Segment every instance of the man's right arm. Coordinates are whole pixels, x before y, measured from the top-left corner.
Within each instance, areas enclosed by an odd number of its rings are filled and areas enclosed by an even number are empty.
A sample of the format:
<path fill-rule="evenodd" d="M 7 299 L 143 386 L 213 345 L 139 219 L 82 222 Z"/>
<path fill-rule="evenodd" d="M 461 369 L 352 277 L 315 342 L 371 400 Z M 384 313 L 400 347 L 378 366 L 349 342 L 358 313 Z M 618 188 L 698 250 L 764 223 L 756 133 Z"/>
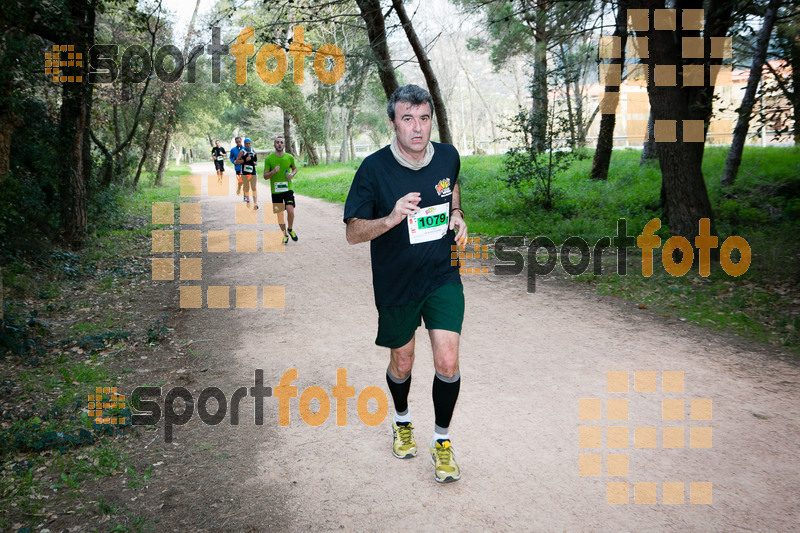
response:
<path fill-rule="evenodd" d="M 368 220 L 353 217 L 347 220 L 346 231 L 346 238 L 349 244 L 356 244 L 370 241 L 385 233 L 393 227 L 389 221 L 389 216 L 378 219 Z"/>
<path fill-rule="evenodd" d="M 369 220 L 352 217 L 347 220 L 346 233 L 346 239 L 349 244 L 355 244 L 370 241 L 382 235 L 402 222 L 408 215 L 417 211 L 417 205 L 421 199 L 420 194 L 415 191 L 404 196 L 397 201 L 391 213 L 385 217 Z"/>

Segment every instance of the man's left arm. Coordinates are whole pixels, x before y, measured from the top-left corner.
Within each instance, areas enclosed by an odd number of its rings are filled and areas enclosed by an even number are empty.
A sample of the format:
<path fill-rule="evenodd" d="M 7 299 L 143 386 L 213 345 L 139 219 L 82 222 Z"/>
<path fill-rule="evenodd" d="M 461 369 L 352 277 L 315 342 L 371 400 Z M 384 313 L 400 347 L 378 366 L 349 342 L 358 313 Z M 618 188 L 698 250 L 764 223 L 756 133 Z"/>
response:
<path fill-rule="evenodd" d="M 468 231 L 467 226 L 463 219 L 461 207 L 460 188 L 458 183 L 456 183 L 453 189 L 451 201 L 451 207 L 449 229 L 456 231 L 455 241 L 459 242 L 465 240 L 468 235 Z"/>

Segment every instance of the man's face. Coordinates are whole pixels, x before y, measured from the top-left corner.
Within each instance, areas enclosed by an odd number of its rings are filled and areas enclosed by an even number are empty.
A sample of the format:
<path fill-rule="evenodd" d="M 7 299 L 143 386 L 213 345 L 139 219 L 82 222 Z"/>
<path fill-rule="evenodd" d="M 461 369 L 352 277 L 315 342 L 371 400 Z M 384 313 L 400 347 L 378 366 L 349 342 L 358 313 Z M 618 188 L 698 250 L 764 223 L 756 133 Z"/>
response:
<path fill-rule="evenodd" d="M 414 106 L 402 101 L 395 105 L 395 121 L 390 123 L 396 135 L 401 152 L 413 160 L 420 160 L 424 156 L 430 139 L 432 119 L 430 105 L 426 102 L 420 105 Z"/>
<path fill-rule="evenodd" d="M 218 146 L 219 148 L 219 141 L 217 141 L 215 143 L 217 148 Z"/>
<path fill-rule="evenodd" d="M 241 138 L 236 138 L 235 141 L 236 145 L 240 147 L 241 147 L 242 143 L 242 142 Z"/>
<path fill-rule="evenodd" d="M 274 142 L 274 146 L 276 150 L 280 152 L 284 150 L 285 144 L 285 142 L 283 138 L 276 138 Z"/>

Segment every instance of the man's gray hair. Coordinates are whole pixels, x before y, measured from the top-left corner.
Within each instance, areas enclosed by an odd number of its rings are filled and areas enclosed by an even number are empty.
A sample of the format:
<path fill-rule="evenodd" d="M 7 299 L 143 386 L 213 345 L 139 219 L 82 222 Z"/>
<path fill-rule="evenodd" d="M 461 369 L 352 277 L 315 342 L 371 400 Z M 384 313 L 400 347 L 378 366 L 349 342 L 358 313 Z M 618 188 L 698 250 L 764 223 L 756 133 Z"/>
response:
<path fill-rule="evenodd" d="M 395 107 L 398 102 L 405 102 L 414 107 L 428 102 L 432 115 L 434 111 L 434 107 L 432 99 L 428 91 L 416 85 L 410 84 L 398 88 L 390 97 L 387 106 L 387 115 L 393 123 L 395 119 Z"/>

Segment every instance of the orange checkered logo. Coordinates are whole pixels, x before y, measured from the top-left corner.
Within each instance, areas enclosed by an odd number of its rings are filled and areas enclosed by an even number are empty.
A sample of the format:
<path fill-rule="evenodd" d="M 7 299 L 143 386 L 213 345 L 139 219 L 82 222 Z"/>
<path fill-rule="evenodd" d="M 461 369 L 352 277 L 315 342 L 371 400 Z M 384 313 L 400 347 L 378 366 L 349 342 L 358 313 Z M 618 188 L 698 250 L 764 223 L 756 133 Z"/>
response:
<path fill-rule="evenodd" d="M 685 490 L 688 484 L 688 500 L 690 504 L 712 504 L 712 481 L 670 481 L 636 480 L 642 473 L 629 473 L 629 457 L 635 453 L 637 459 L 659 453 L 671 454 L 667 450 L 689 449 L 701 453 L 712 448 L 712 400 L 707 398 L 685 398 L 684 371 L 633 371 L 634 393 L 647 402 L 649 395 L 660 395 L 655 399 L 661 408 L 661 419 L 658 423 L 630 424 L 629 409 L 637 407 L 634 400 L 629 404 L 630 373 L 626 371 L 608 371 L 606 378 L 607 398 L 579 398 L 578 411 L 581 424 L 578 428 L 578 446 L 581 452 L 578 459 L 578 472 L 580 476 L 605 478 L 607 504 L 628 504 L 631 500 L 629 492 L 633 490 L 634 504 L 686 504 Z"/>
<path fill-rule="evenodd" d="M 95 394 L 88 394 L 88 415 L 97 425 L 124 425 L 128 422 L 126 417 L 112 416 L 105 416 L 105 409 L 124 409 L 126 404 L 125 401 L 125 395 L 119 394 L 116 387 L 96 387 Z"/>
<path fill-rule="evenodd" d="M 81 83 L 83 80 L 83 76 L 68 75 L 64 69 L 73 69 L 83 66 L 83 54 L 74 50 L 74 45 L 52 45 L 52 52 L 45 52 L 45 75 L 52 78 L 53 82 Z"/>
<path fill-rule="evenodd" d="M 451 266 L 459 266 L 459 274 L 488 274 L 488 266 L 484 265 L 477 267 L 465 267 L 465 261 L 475 259 L 488 259 L 489 246 L 485 244 L 480 245 L 480 237 L 467 238 L 465 244 L 451 245 Z M 468 244 L 472 246 L 472 251 L 468 252 L 467 248 Z"/>

